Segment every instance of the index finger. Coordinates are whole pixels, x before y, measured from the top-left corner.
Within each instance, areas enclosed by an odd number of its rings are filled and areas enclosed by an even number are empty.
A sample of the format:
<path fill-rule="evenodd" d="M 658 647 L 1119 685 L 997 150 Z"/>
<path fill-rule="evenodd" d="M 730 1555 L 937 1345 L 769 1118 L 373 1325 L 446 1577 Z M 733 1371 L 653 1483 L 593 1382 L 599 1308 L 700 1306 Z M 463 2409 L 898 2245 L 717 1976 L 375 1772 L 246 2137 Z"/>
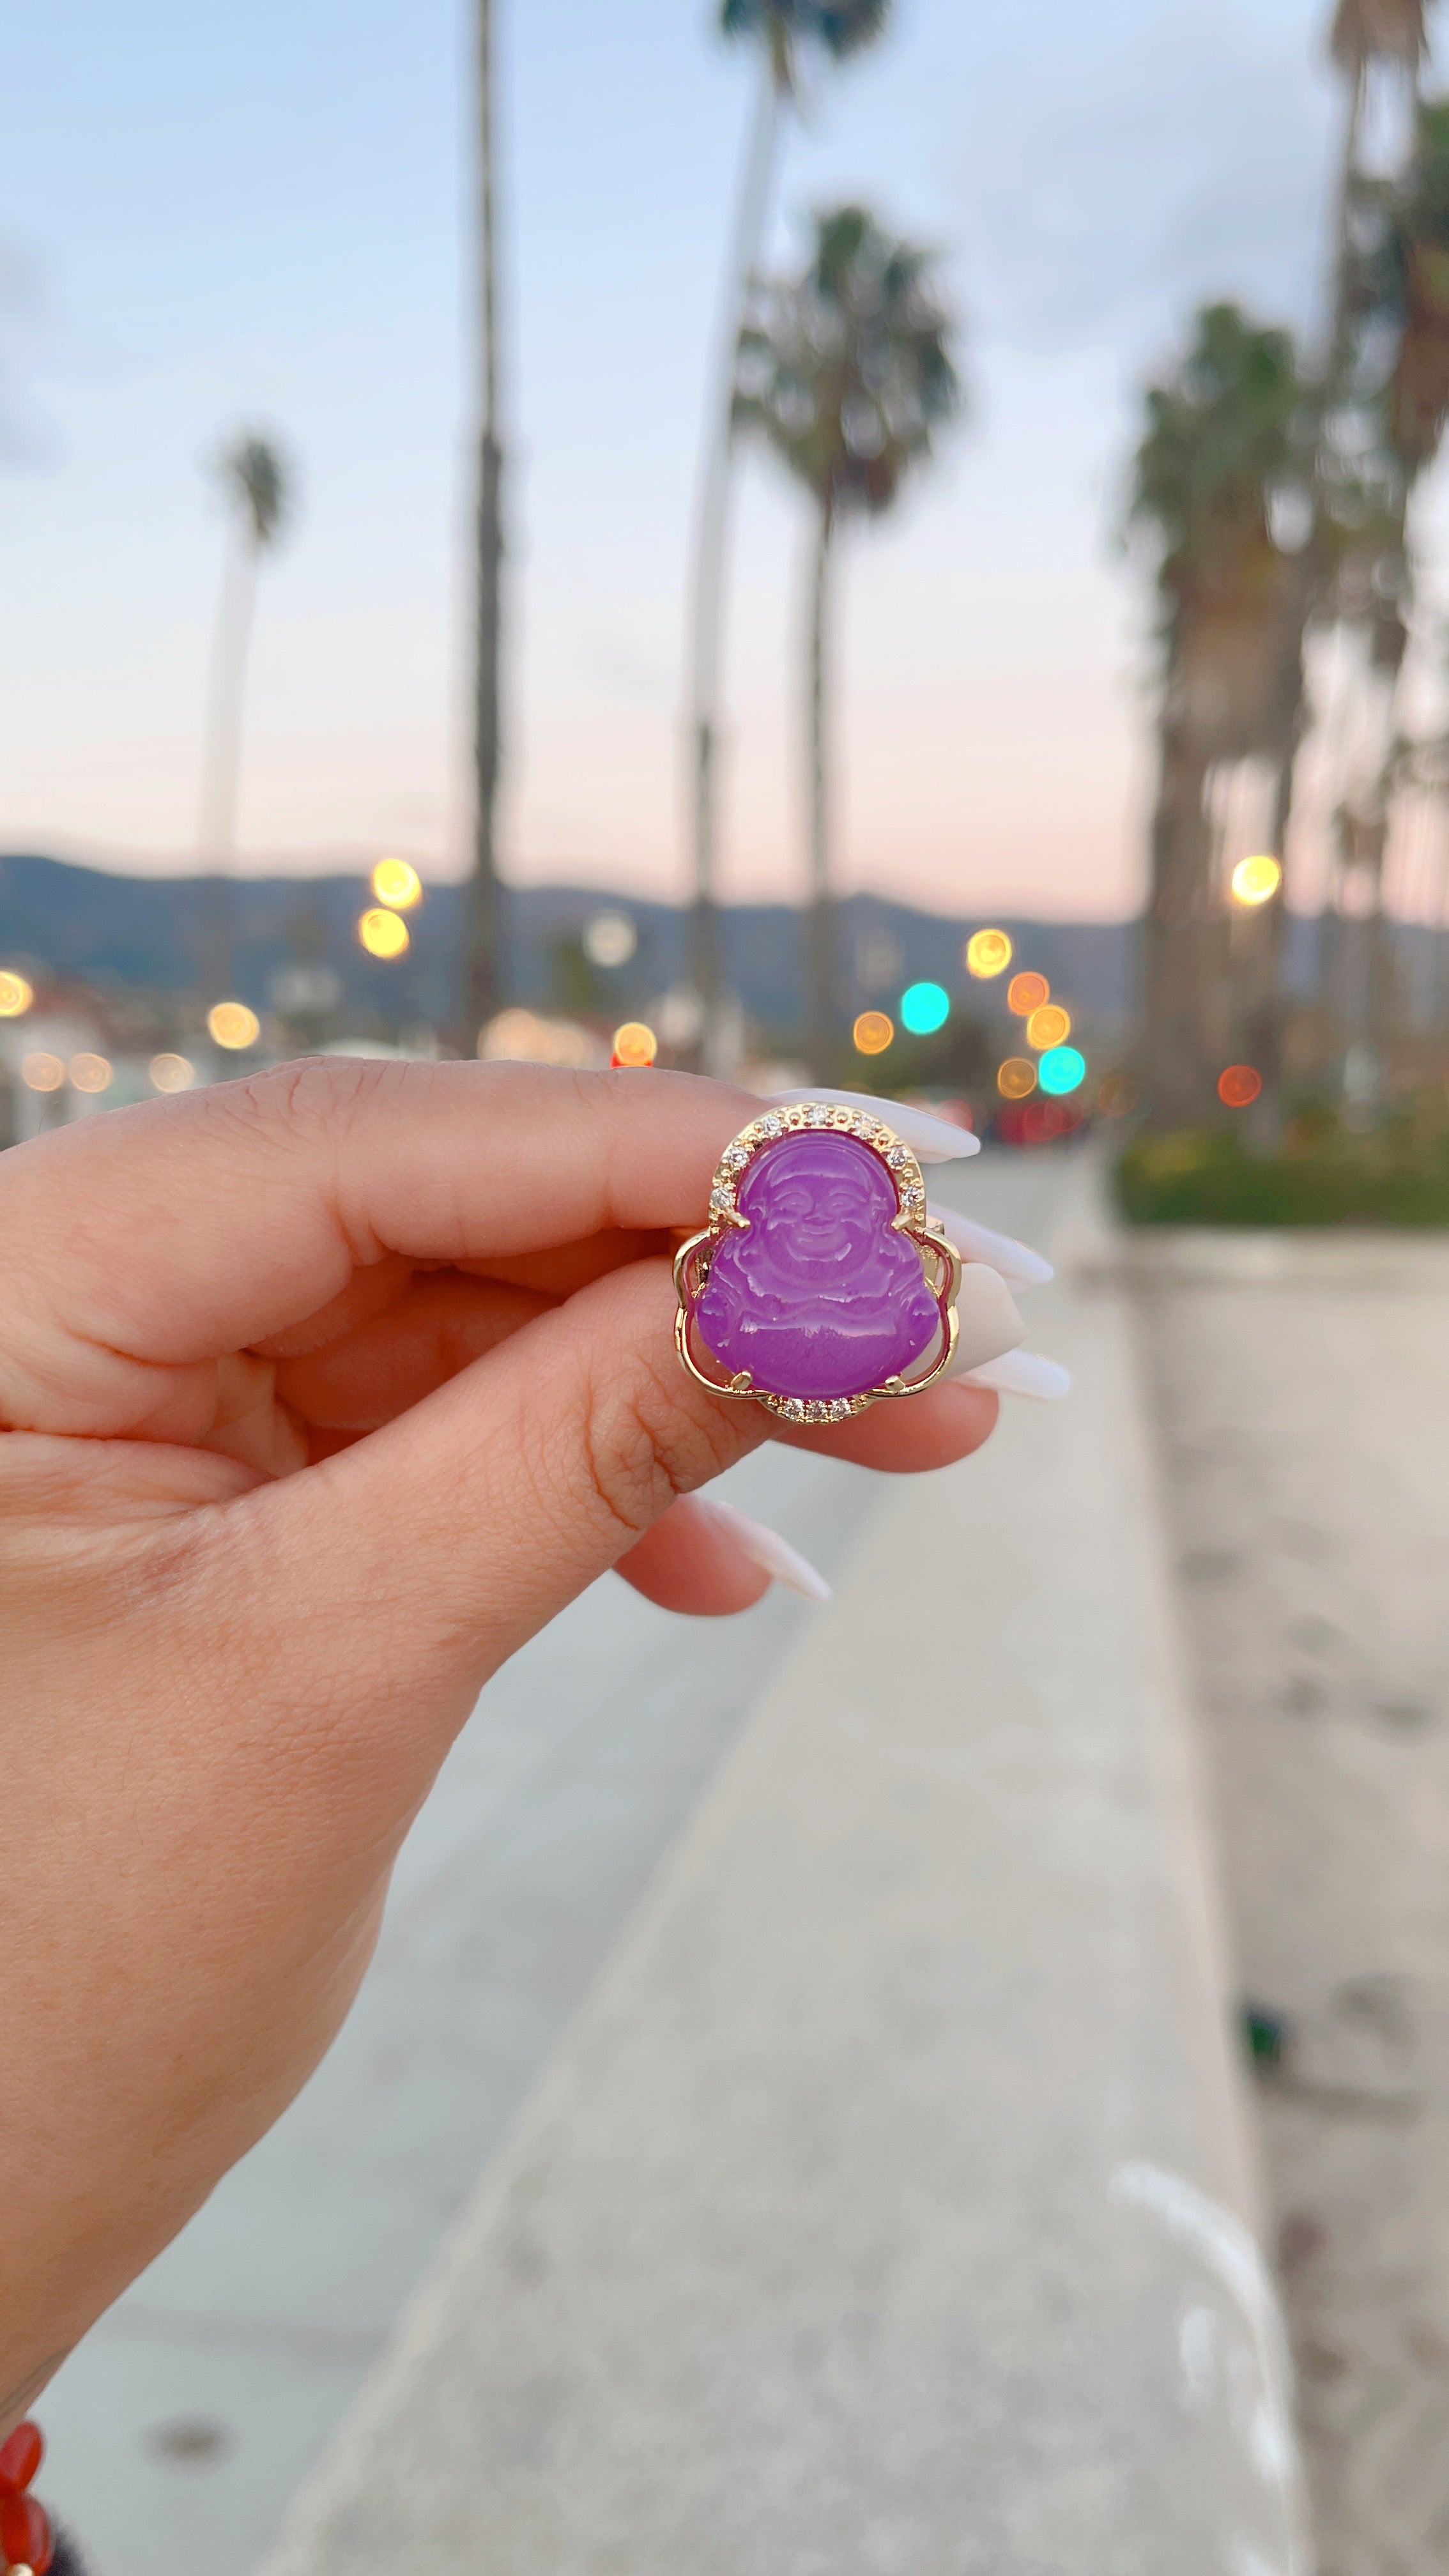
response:
<path fill-rule="evenodd" d="M 650 1071 L 582 1075 L 544 1067 L 475 1064 L 405 1065 L 344 1060 L 309 1060 L 234 1083 L 72 1124 L 0 1158 L 0 1419 L 28 1419 L 15 1395 L 54 1384 L 57 1367 L 99 1382 L 119 1362 L 123 1372 L 197 1363 L 278 1335 L 340 1293 L 354 1272 L 391 1254 L 452 1264 L 570 1243 L 606 1228 L 657 1230 L 699 1221 L 719 1151 L 755 1108 L 750 1096 L 695 1077 Z"/>

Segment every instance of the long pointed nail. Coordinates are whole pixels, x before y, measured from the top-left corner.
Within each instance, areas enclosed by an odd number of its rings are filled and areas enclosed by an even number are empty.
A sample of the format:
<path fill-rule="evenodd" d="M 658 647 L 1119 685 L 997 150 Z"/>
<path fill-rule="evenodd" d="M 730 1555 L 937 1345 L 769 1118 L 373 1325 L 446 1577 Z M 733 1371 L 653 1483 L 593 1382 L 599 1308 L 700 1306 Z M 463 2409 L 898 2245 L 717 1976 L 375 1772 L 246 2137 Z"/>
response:
<path fill-rule="evenodd" d="M 929 1218 L 944 1230 L 969 1262 L 983 1263 L 1004 1278 L 1022 1285 L 1047 1284 L 1055 1275 L 1053 1265 L 1031 1247 L 931 1201 L 928 1206 Z"/>
<path fill-rule="evenodd" d="M 1013 1351 L 966 1371 L 958 1382 L 979 1385 L 990 1390 L 1041 1400 L 1055 1400 L 1065 1397 L 1071 1390 L 1071 1373 L 1060 1364 L 1044 1356 L 1021 1350 Z"/>
<path fill-rule="evenodd" d="M 695 1507 L 721 1520 L 743 1555 L 760 1570 L 803 1597 L 818 1603 L 831 1599 L 831 1585 L 808 1560 L 775 1531 L 757 1522 L 717 1497 L 696 1496 Z"/>
<path fill-rule="evenodd" d="M 787 1090 L 769 1096 L 770 1106 L 789 1106 L 823 1099 L 871 1111 L 887 1122 L 924 1163 L 966 1158 L 980 1151 L 980 1141 L 973 1133 L 913 1104 L 896 1102 L 828 1085 Z"/>
<path fill-rule="evenodd" d="M 997 1360 L 1024 1341 L 1026 1328 L 1009 1290 L 998 1273 L 983 1263 L 971 1264 L 964 1270 L 957 1302 L 957 1345 L 950 1372 L 953 1376 Z"/>

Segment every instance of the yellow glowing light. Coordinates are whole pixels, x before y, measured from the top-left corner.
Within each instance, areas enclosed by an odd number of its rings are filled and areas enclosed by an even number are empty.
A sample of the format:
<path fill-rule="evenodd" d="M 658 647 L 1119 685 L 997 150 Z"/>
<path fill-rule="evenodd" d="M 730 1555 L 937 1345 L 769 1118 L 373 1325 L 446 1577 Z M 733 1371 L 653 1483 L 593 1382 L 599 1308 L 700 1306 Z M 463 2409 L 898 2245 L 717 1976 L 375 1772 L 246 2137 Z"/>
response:
<path fill-rule="evenodd" d="M 419 874 L 408 862 L 395 857 L 384 857 L 377 862 L 371 873 L 371 886 L 378 903 L 399 912 L 410 909 L 421 900 L 423 889 Z"/>
<path fill-rule="evenodd" d="M 24 976 L 12 971 L 0 970 L 0 1019 L 18 1018 L 28 1011 L 34 999 L 33 988 Z"/>
<path fill-rule="evenodd" d="M 855 1019 L 852 1033 L 855 1050 L 869 1057 L 882 1053 L 892 1044 L 895 1034 L 894 1024 L 887 1014 L 878 1010 L 866 1010 Z"/>
<path fill-rule="evenodd" d="M 1050 986 L 1046 977 L 1034 972 L 1023 972 L 1013 977 L 1007 991 L 1008 1008 L 1017 1016 L 1026 1017 L 1050 1000 Z"/>
<path fill-rule="evenodd" d="M 1257 854 L 1242 858 L 1233 869 L 1231 877 L 1231 890 L 1234 901 L 1245 907 L 1255 907 L 1269 901 L 1278 891 L 1282 882 L 1283 872 L 1279 859 L 1269 854 Z"/>
<path fill-rule="evenodd" d="M 1010 962 L 1013 954 L 1012 942 L 1007 934 L 995 927 L 976 931 L 966 942 L 964 957 L 968 971 L 974 978 L 989 979 L 1003 972 Z"/>
<path fill-rule="evenodd" d="M 231 1051 L 245 1050 L 255 1044 L 260 1034 L 260 1023 L 256 1014 L 246 1005 L 234 1000 L 225 1000 L 212 1007 L 207 1016 L 207 1026 L 211 1037 L 218 1046 Z"/>
<path fill-rule="evenodd" d="M 394 912 L 381 908 L 368 910 L 360 918 L 356 927 L 359 939 L 367 953 L 380 959 L 391 960 L 403 955 L 410 947 L 410 936 L 406 923 Z"/>
<path fill-rule="evenodd" d="M 162 1094 L 174 1094 L 187 1090 L 195 1082 L 195 1068 L 189 1060 L 180 1054 L 162 1051 L 150 1061 L 149 1077 L 154 1088 Z"/>
<path fill-rule="evenodd" d="M 1033 1010 L 1027 1021 L 1026 1034 L 1028 1043 L 1041 1052 L 1063 1043 L 1070 1034 L 1072 1024 L 1069 1012 L 1060 1005 L 1048 1003 Z"/>
<path fill-rule="evenodd" d="M 612 1061 L 617 1066 L 636 1068 L 648 1067 L 654 1063 L 658 1049 L 658 1040 L 652 1028 L 640 1021 L 622 1024 L 613 1034 Z"/>
<path fill-rule="evenodd" d="M 89 1051 L 77 1053 L 69 1062 L 68 1073 L 70 1082 L 76 1090 L 85 1094 L 99 1094 L 108 1088 L 113 1078 L 113 1068 L 107 1059 Z"/>
<path fill-rule="evenodd" d="M 66 1078 L 65 1066 L 61 1059 L 49 1053 L 38 1052 L 27 1055 L 22 1062 L 22 1079 L 31 1090 L 49 1094 L 60 1089 Z"/>
<path fill-rule="evenodd" d="M 1024 1099 L 1037 1087 L 1037 1067 L 1027 1059 L 1015 1057 L 1006 1060 L 999 1066 L 996 1079 L 998 1090 L 1004 1098 L 1014 1101 Z"/>

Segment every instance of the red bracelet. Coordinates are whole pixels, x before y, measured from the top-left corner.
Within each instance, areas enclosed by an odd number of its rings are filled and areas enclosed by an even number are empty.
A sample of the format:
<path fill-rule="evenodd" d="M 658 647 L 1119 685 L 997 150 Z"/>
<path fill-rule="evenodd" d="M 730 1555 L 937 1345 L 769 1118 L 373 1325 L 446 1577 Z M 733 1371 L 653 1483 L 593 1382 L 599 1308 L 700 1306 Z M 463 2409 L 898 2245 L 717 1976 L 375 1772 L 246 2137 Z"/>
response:
<path fill-rule="evenodd" d="M 47 2576 L 54 2558 L 55 2543 L 49 2519 L 37 2499 L 27 2492 L 44 2456 L 44 2440 L 37 2424 L 26 2420 L 0 2446 L 0 2558 L 12 2576 Z"/>

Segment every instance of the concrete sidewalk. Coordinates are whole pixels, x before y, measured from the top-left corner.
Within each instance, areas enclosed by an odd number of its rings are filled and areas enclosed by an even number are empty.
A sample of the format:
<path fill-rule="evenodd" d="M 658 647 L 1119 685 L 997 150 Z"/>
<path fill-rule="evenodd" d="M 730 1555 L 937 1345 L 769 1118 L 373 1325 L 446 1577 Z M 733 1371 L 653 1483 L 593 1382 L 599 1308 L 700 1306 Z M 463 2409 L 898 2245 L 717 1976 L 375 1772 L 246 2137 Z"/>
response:
<path fill-rule="evenodd" d="M 1449 2566 L 1449 1690 L 1449 1491 L 1441 1430 L 1449 1410 L 1449 1245 L 1442 1236 L 1183 1231 L 1135 1238 L 1128 1251 L 1167 1470 L 1166 1485 L 1242 1986 L 1284 2026 L 1281 2063 L 1264 2071 L 1258 2101 L 1274 2239 L 1298 2367 L 1304 2447 L 1324 2576 L 1425 2576 Z"/>
<path fill-rule="evenodd" d="M 1118 1290 L 1066 1283 L 1033 1305 L 1033 1339 L 1075 1368 L 1076 1394 L 1063 1408 L 1019 1409 L 982 1459 L 885 1495 L 860 1530 L 833 1608 L 798 1638 L 582 2011 L 324 2469 L 302 2495 L 265 2576 L 463 2576 L 1164 2576 L 1306 2576 L 1277 2310 L 1252 2238 L 1253 2188 L 1230 2049 L 1216 1923 L 1128 1319 Z"/>

